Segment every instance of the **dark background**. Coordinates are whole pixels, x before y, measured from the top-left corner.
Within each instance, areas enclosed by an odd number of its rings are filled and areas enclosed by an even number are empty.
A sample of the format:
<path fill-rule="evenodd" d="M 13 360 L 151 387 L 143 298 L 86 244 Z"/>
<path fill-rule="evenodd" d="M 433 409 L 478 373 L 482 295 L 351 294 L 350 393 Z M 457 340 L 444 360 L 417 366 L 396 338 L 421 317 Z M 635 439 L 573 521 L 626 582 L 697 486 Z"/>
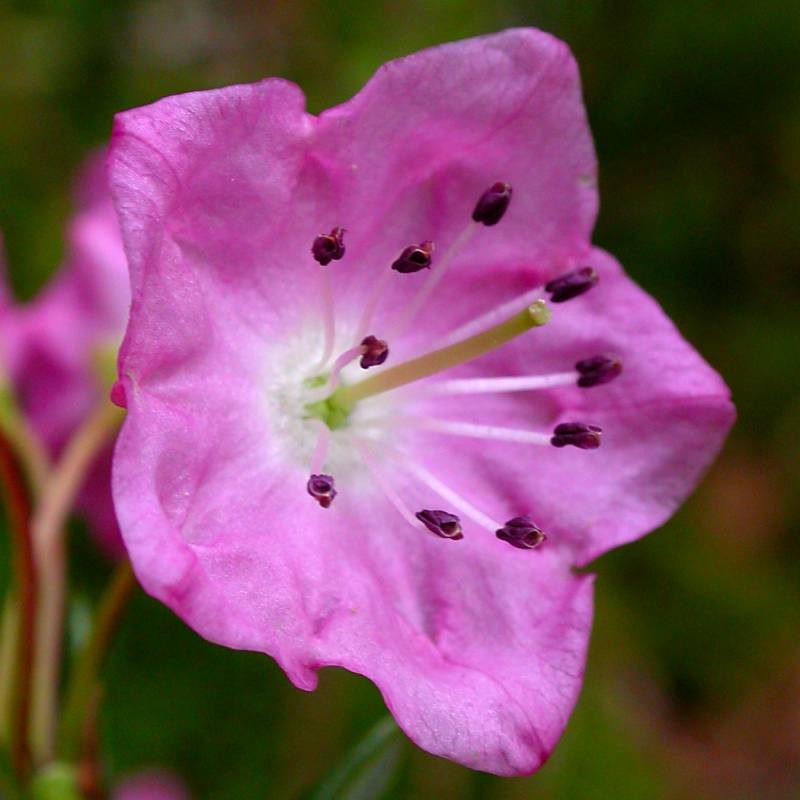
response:
<path fill-rule="evenodd" d="M 518 25 L 537 25 L 568 41 L 579 61 L 600 163 L 602 208 L 594 240 L 617 255 L 632 276 L 658 298 L 678 326 L 728 381 L 740 418 L 720 459 L 683 510 L 660 531 L 597 561 L 597 613 L 584 690 L 566 734 L 548 766 L 529 779 L 495 779 L 428 756 L 408 745 L 395 797 L 514 798 L 796 798 L 800 792 L 800 570 L 798 437 L 800 430 L 800 9 L 791 1 L 605 0 L 470 3 L 463 0 L 317 2 L 9 0 L 0 3 L 0 227 L 15 291 L 29 299 L 60 263 L 72 174 L 86 152 L 105 140 L 113 112 L 173 93 L 281 75 L 303 86 L 312 113 L 347 99 L 384 60 L 439 42 Z M 308 696 L 292 688 L 275 665 L 263 656 L 222 650 L 200 640 L 157 603 L 138 595 L 112 651 L 100 730 L 112 775 L 155 764 L 176 769 L 200 798 L 294 797 L 333 765 L 384 711 L 378 693 L 366 680 L 333 669 L 323 673 L 319 691 Z M 109 570 L 77 526 L 73 542 L 73 624 L 78 624 Z"/>

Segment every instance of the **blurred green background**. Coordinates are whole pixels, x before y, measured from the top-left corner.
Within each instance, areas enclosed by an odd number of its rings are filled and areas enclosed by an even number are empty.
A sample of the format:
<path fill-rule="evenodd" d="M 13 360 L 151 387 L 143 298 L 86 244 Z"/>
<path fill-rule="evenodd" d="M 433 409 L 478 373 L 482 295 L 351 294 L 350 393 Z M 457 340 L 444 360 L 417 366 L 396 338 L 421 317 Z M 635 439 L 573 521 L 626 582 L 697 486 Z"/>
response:
<path fill-rule="evenodd" d="M 314 112 L 348 98 L 384 60 L 439 42 L 517 25 L 539 26 L 568 41 L 578 58 L 600 161 L 602 208 L 594 240 L 617 255 L 634 278 L 658 298 L 674 321 L 730 384 L 740 417 L 723 455 L 683 510 L 659 532 L 598 560 L 597 609 L 585 687 L 565 736 L 548 765 L 531 779 L 500 779 L 471 772 L 406 746 L 394 796 L 414 798 L 795 798 L 800 796 L 800 447 L 800 11 L 795 1 L 611 0 L 466 2 L 462 0 L 319 2 L 176 0 L 6 0 L 0 4 L 0 223 L 14 288 L 30 298 L 59 264 L 72 174 L 86 152 L 107 137 L 113 112 L 178 92 L 280 75 L 300 83 Z M 292 798 L 310 786 L 384 713 L 377 691 L 362 678 L 329 669 L 312 696 L 293 689 L 272 662 L 258 655 L 225 651 L 201 641 L 158 604 L 140 595 L 127 615 L 111 657 L 100 728 L 109 769 L 115 777 L 143 766 L 164 765 L 182 774 L 197 798 Z M 73 538 L 74 622 L 95 597 L 109 570 L 77 529 Z"/>

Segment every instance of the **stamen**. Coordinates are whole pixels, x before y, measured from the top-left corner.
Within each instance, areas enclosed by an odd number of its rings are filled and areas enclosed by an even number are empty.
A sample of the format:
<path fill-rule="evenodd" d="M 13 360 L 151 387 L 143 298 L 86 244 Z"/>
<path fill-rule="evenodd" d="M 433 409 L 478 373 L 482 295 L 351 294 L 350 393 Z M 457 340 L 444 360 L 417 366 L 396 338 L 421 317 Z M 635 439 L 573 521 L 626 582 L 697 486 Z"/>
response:
<path fill-rule="evenodd" d="M 548 538 L 527 516 L 520 516 L 507 521 L 505 525 L 496 531 L 497 538 L 502 540 L 517 548 L 529 550 L 537 547 Z"/>
<path fill-rule="evenodd" d="M 427 527 L 421 522 L 399 496 L 393 487 L 376 466 L 372 457 L 367 448 L 357 441 L 353 441 L 353 445 L 376 483 L 399 514 L 410 526 L 418 530 L 428 531 Z"/>
<path fill-rule="evenodd" d="M 432 394 L 459 395 L 498 393 L 508 393 L 546 389 L 575 384 L 582 388 L 586 388 L 607 383 L 619 376 L 622 371 L 622 364 L 618 357 L 597 355 L 577 362 L 573 371 L 543 375 L 459 379 L 441 381 L 425 387 L 426 391 Z"/>
<path fill-rule="evenodd" d="M 323 351 L 317 368 L 321 370 L 330 358 L 333 348 L 335 336 L 335 323 L 333 307 L 333 301 L 329 275 L 327 270 L 322 270 L 320 277 L 320 300 L 324 331 L 323 342 Z M 340 227 L 334 227 L 330 234 L 319 234 L 315 239 L 312 245 L 311 251 L 314 258 L 320 265 L 325 266 L 333 260 L 340 260 L 346 252 L 343 240 L 345 229 Z"/>
<path fill-rule="evenodd" d="M 309 394 L 307 398 L 307 405 L 313 405 L 327 399 L 338 385 L 342 369 L 361 355 L 360 366 L 364 369 L 379 365 L 385 362 L 389 354 L 389 349 L 386 342 L 372 335 L 364 338 L 360 344 L 345 351 L 337 357 L 333 364 L 329 375 L 325 383 Z"/>
<path fill-rule="evenodd" d="M 528 430 L 469 423 L 465 422 L 429 419 L 415 420 L 419 426 L 433 432 L 485 439 L 540 445 L 548 445 L 552 443 L 552 435 Z"/>
<path fill-rule="evenodd" d="M 311 250 L 313 257 L 320 265 L 325 266 L 333 260 L 339 260 L 345 255 L 345 246 L 343 240 L 345 229 L 340 227 L 334 227 L 330 234 L 319 234 L 314 240 Z"/>
<path fill-rule="evenodd" d="M 586 388 L 607 383 L 613 380 L 622 373 L 622 362 L 617 356 L 596 355 L 576 363 L 575 367 L 580 375 L 577 383 L 579 387 Z"/>
<path fill-rule="evenodd" d="M 423 269 L 431 269 L 432 254 L 434 247 L 433 242 L 429 241 L 425 241 L 417 246 L 413 245 L 405 248 L 398 259 L 393 262 L 392 269 L 398 272 L 406 274 L 418 272 Z"/>
<path fill-rule="evenodd" d="M 434 247 L 433 242 L 425 241 L 417 246 L 413 245 L 405 248 L 398 259 L 393 262 L 392 270 L 402 273 L 412 273 L 431 267 L 431 258 Z M 391 272 L 386 270 L 381 273 L 365 306 L 359 323 L 357 336 L 360 338 L 364 336 L 370 324 L 377 305 L 391 278 Z"/>
<path fill-rule="evenodd" d="M 576 373 L 571 371 L 546 375 L 460 379 L 440 381 L 427 387 L 430 392 L 437 394 L 471 394 L 500 393 L 526 391 L 545 389 L 574 384 L 576 377 Z"/>
<path fill-rule="evenodd" d="M 512 188 L 510 184 L 502 182 L 496 182 L 479 198 L 472 215 L 472 219 L 476 222 L 489 226 L 497 224 L 506 212 L 512 196 Z"/>
<path fill-rule="evenodd" d="M 537 300 L 526 308 L 493 327 L 462 341 L 407 361 L 363 381 L 337 389 L 337 399 L 340 403 L 349 404 L 429 376 L 473 359 L 496 348 L 531 329 L 546 324 L 551 315 L 544 301 Z"/>
<path fill-rule="evenodd" d="M 551 294 L 551 302 L 556 303 L 564 302 L 585 293 L 597 283 L 598 275 L 590 265 L 570 272 L 548 282 L 545 286 L 545 291 Z"/>
<path fill-rule="evenodd" d="M 362 340 L 361 345 L 361 350 L 363 355 L 360 361 L 360 366 L 364 369 L 383 364 L 389 356 L 389 348 L 386 342 L 377 338 L 373 335 L 369 335 Z"/>
<path fill-rule="evenodd" d="M 323 347 L 322 354 L 315 370 L 320 370 L 326 365 L 332 355 L 335 337 L 335 320 L 330 277 L 327 269 L 319 270 L 321 315 L 323 320 Z"/>
<path fill-rule="evenodd" d="M 322 508 L 329 508 L 337 494 L 332 475 L 322 474 L 321 470 L 326 458 L 330 433 L 328 426 L 320 422 L 315 422 L 318 432 L 317 442 L 311 457 L 311 474 L 306 485 L 308 494 L 316 500 Z"/>
<path fill-rule="evenodd" d="M 459 517 L 442 510 L 435 510 L 425 509 L 415 514 L 416 518 L 423 523 L 428 530 L 437 535 L 445 539 L 458 540 L 463 539 L 463 535 Z"/>
<path fill-rule="evenodd" d="M 392 338 L 396 338 L 404 332 L 407 326 L 414 318 L 443 278 L 454 257 L 474 234 L 478 226 L 474 224 L 467 226 L 456 238 L 439 261 L 420 291 L 390 328 Z M 471 216 L 474 222 L 490 226 L 500 221 L 510 202 L 512 191 L 510 184 L 496 181 L 479 199 Z"/>
<path fill-rule="evenodd" d="M 337 387 L 342 369 L 357 358 L 363 355 L 365 351 L 364 346 L 360 344 L 341 353 L 334 362 L 332 366 L 328 377 L 324 384 L 309 394 L 307 400 L 307 404 L 314 404 L 325 400 Z"/>
<path fill-rule="evenodd" d="M 313 420 L 312 423 L 317 431 L 317 440 L 311 458 L 310 471 L 312 474 L 321 472 L 327 455 L 327 451 L 330 437 L 330 428 L 319 420 Z"/>
<path fill-rule="evenodd" d="M 601 441 L 602 427 L 581 423 L 563 423 L 556 426 L 550 442 L 554 447 L 562 447 L 570 445 L 583 449 L 596 449 L 600 447 Z"/>
<path fill-rule="evenodd" d="M 403 463 L 406 469 L 427 486 L 432 489 L 453 507 L 470 519 L 477 525 L 493 533 L 502 526 L 497 522 L 482 512 L 456 492 L 444 484 L 429 471 L 421 465 L 406 459 Z"/>
<path fill-rule="evenodd" d="M 417 294 L 410 302 L 393 323 L 389 325 L 390 336 L 394 341 L 405 331 L 407 326 L 415 317 L 421 308 L 441 281 L 452 262 L 453 258 L 463 247 L 474 234 L 478 226 L 470 223 L 457 237 L 446 251 L 442 257 L 438 258 L 436 266 L 427 277 L 426 281 Z"/>
<path fill-rule="evenodd" d="M 324 474 L 312 474 L 309 478 L 307 484 L 307 490 L 310 496 L 314 498 L 322 508 L 326 509 L 330 507 L 337 494 L 334 484 L 334 480 L 332 476 Z"/>

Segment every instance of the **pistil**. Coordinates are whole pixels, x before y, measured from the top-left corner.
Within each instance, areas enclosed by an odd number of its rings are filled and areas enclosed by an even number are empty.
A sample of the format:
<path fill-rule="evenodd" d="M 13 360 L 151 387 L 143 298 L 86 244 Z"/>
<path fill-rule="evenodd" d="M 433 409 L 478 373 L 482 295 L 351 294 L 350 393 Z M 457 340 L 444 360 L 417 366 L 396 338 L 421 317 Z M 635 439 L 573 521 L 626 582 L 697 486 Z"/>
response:
<path fill-rule="evenodd" d="M 550 318 L 550 312 L 543 300 L 537 300 L 522 310 L 489 329 L 456 343 L 407 361 L 363 381 L 337 389 L 332 396 L 340 405 L 349 406 L 356 402 L 438 373 L 455 366 L 472 360 L 496 348 L 533 328 L 546 324 Z"/>

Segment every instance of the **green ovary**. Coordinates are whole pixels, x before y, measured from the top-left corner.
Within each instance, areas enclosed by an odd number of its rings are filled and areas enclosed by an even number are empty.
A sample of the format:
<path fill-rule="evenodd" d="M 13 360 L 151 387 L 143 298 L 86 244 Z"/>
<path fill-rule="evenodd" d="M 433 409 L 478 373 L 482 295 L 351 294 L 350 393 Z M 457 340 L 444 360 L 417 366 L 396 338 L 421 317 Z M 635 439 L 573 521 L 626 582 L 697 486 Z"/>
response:
<path fill-rule="evenodd" d="M 304 417 L 320 419 L 330 430 L 336 430 L 345 427 L 349 418 L 353 405 L 334 393 L 323 400 L 313 403 L 306 404 Z M 326 374 L 309 379 L 305 384 L 310 388 L 315 388 L 324 384 L 327 380 Z"/>

